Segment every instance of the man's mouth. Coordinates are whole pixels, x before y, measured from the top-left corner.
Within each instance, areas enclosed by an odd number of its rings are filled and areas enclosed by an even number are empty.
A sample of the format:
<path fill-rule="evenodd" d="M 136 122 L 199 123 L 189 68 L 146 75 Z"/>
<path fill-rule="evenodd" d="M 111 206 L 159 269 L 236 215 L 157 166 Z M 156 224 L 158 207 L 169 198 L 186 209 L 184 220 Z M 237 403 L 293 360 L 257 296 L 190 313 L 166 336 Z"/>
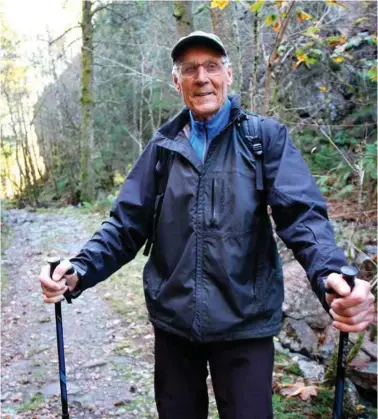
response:
<path fill-rule="evenodd" d="M 207 92 L 209 93 L 198 93 L 194 96 L 198 96 L 202 97 L 214 94 L 211 92 Z"/>

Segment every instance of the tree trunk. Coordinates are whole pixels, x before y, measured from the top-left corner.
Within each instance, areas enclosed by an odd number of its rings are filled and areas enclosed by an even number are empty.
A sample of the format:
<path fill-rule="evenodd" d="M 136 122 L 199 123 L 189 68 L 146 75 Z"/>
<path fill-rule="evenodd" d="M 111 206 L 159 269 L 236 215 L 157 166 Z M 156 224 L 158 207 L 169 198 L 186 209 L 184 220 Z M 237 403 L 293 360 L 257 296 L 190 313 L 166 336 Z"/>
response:
<path fill-rule="evenodd" d="M 183 37 L 188 35 L 194 30 L 192 20 L 192 11 L 191 13 L 192 1 L 184 1 L 174 0 L 174 8 L 173 15 L 176 21 L 176 27 L 179 37 Z"/>
<path fill-rule="evenodd" d="M 220 37 L 226 49 L 232 65 L 233 71 L 233 84 L 231 88 L 236 94 L 241 94 L 241 63 L 240 42 L 238 34 L 237 20 L 236 17 L 235 4 L 231 2 L 230 6 L 223 10 L 216 8 L 211 8 L 211 15 L 212 31 Z"/>
<path fill-rule="evenodd" d="M 95 196 L 95 181 L 92 160 L 92 154 L 94 146 L 93 100 L 93 33 L 92 14 L 91 9 L 92 5 L 91 1 L 86 0 L 82 2 L 82 89 L 81 104 L 82 109 L 81 124 L 81 154 L 80 177 L 80 183 L 81 201 L 92 201 Z"/>
<path fill-rule="evenodd" d="M 253 20 L 253 68 L 250 77 L 249 89 L 250 105 L 252 112 L 257 112 L 257 104 L 256 100 L 257 94 L 257 76 L 259 56 L 259 36 L 260 32 L 259 17 L 256 13 Z"/>
<path fill-rule="evenodd" d="M 271 77 L 273 72 L 273 68 L 275 64 L 277 59 L 279 59 L 278 52 L 278 48 L 281 44 L 286 30 L 289 22 L 291 13 L 294 8 L 295 0 L 293 0 L 290 4 L 288 12 L 287 12 L 280 29 L 277 35 L 274 47 L 271 54 L 270 54 L 266 71 L 265 91 L 264 98 L 264 108 L 263 113 L 267 116 L 269 109 L 270 99 L 271 81 Z"/>

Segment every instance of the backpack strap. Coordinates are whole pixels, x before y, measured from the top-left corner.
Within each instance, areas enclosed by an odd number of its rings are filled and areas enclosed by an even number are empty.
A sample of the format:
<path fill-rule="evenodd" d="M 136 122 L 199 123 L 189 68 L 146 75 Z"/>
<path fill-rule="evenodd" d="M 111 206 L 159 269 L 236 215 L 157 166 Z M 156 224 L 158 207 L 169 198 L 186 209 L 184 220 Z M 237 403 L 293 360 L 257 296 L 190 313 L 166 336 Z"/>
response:
<path fill-rule="evenodd" d="M 152 221 L 152 227 L 149 234 L 143 254 L 144 256 L 148 256 L 150 252 L 152 246 L 155 240 L 158 222 L 160 215 L 165 191 L 168 181 L 170 165 L 173 156 L 173 152 L 162 147 L 158 147 L 157 153 L 158 157 L 155 169 L 156 183 L 156 187 L 157 193 L 154 206 L 154 211 Z"/>
<path fill-rule="evenodd" d="M 259 191 L 264 191 L 264 185 L 263 162 L 264 153 L 262 133 L 260 116 L 256 114 L 244 114 L 244 117 L 241 119 L 240 123 L 242 131 L 242 138 L 250 151 L 254 155 L 256 163 L 256 189 Z"/>

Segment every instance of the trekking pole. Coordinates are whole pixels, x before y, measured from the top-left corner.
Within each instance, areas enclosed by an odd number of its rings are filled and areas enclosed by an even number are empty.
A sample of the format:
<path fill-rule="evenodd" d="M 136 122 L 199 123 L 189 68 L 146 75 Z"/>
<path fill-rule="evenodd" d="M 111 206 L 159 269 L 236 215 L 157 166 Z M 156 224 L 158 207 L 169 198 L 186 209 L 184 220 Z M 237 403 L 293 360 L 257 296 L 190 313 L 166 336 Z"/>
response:
<path fill-rule="evenodd" d="M 65 363 L 64 349 L 63 332 L 63 327 L 61 307 L 61 302 L 57 302 L 59 303 L 55 303 L 55 317 L 56 323 L 57 343 L 59 366 L 60 388 L 61 395 L 62 415 L 62 419 L 69 419 L 68 407 L 67 390 L 66 380 Z M 47 261 L 50 266 L 50 277 L 52 278 L 53 273 L 55 269 L 62 260 L 58 258 L 52 258 Z M 69 291 L 66 291 L 64 295 L 68 303 L 72 303 Z M 65 273 L 65 275 L 70 275 L 76 271 L 72 268 Z"/>
<path fill-rule="evenodd" d="M 349 352 L 348 337 L 348 332 L 340 332 L 338 355 L 337 364 L 337 369 L 335 389 L 335 394 L 333 410 L 332 419 L 342 419 L 343 403 L 343 398 L 345 379 L 345 373 L 347 365 L 347 357 Z M 343 266 L 341 269 L 342 277 L 348 284 L 353 291 L 355 281 L 355 277 L 358 275 L 359 271 L 356 267 L 348 265 L 350 266 Z"/>

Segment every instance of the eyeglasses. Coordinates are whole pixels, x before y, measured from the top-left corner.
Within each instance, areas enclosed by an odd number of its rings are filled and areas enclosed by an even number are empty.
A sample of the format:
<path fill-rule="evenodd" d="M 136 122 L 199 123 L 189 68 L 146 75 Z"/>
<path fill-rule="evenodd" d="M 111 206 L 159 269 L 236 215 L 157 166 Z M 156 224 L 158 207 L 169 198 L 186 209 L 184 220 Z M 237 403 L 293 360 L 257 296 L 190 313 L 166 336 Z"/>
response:
<path fill-rule="evenodd" d="M 200 64 L 188 62 L 182 64 L 178 66 L 180 73 L 183 78 L 190 78 L 194 77 L 197 73 L 199 66 L 203 68 L 207 75 L 212 76 L 217 75 L 221 73 L 223 67 L 224 61 L 221 62 L 212 60 L 208 60 Z"/>

